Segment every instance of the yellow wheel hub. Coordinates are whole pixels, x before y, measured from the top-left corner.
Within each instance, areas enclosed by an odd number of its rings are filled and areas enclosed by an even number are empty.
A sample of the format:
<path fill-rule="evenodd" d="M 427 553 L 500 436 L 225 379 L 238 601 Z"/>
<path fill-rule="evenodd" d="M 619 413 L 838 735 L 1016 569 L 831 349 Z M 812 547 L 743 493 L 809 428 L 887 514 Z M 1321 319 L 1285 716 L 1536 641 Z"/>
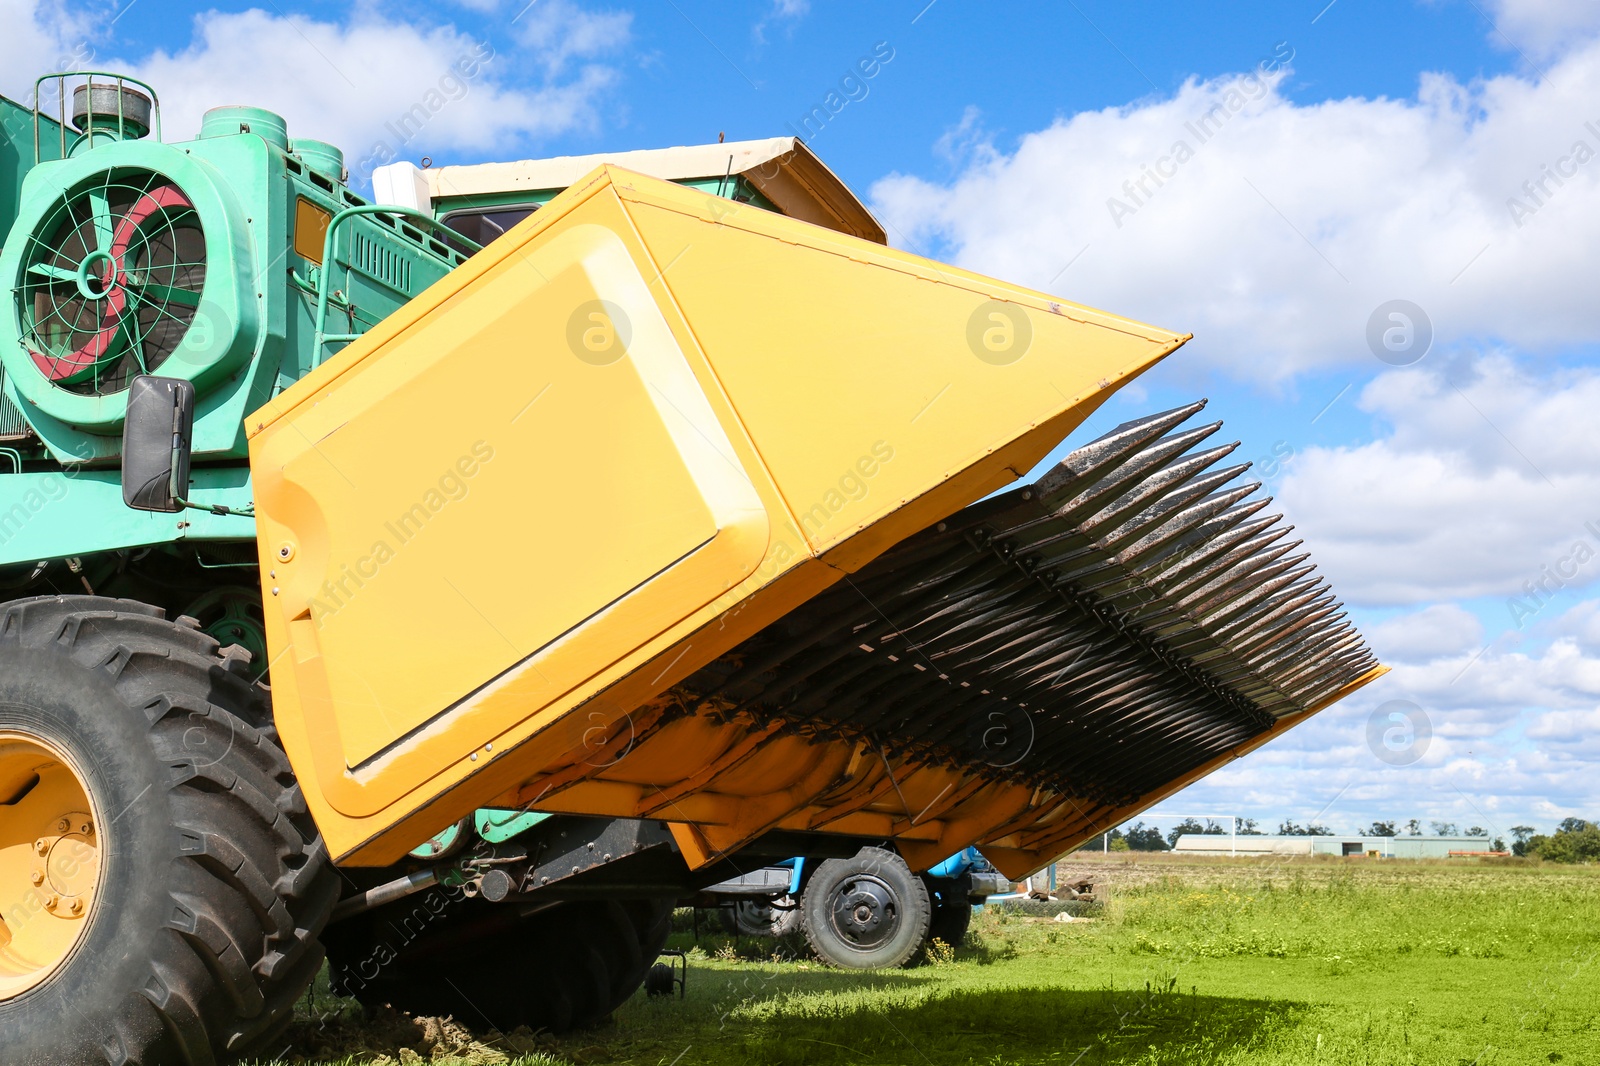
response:
<path fill-rule="evenodd" d="M 22 733 L 0 730 L 0 1001 L 12 998 L 40 984 L 72 955 L 88 926 L 103 865 L 103 855 L 94 807 L 83 779 L 68 757 L 48 741 Z"/>

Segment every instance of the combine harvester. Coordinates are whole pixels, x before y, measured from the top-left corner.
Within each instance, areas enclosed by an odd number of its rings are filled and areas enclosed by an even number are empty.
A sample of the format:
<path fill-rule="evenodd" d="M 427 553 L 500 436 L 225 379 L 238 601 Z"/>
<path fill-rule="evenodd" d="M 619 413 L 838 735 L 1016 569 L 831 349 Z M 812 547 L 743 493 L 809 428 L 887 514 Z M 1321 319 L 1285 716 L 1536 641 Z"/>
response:
<path fill-rule="evenodd" d="M 380 206 L 350 192 L 337 148 L 290 137 L 277 115 L 241 106 L 208 112 L 197 140 L 164 144 L 155 90 L 129 79 L 76 73 L 40 79 L 56 114 L 0 103 L 9 149 L 0 178 L 0 367 L 0 1054 L 7 1063 L 203 1064 L 270 1052 L 328 951 L 338 987 L 370 1003 L 555 1029 L 600 1020 L 637 988 L 665 937 L 670 900 L 792 855 L 848 857 L 880 847 L 921 872 L 971 844 L 1015 879 L 1280 733 L 1381 673 L 1327 590 L 1192 406 L 1121 425 L 1033 481 L 1007 491 L 1122 385 L 1184 343 L 1181 336 L 888 248 L 873 217 L 801 144 L 786 141 L 380 175 Z M 893 900 L 850 883 L 817 917 L 864 941 Z"/>

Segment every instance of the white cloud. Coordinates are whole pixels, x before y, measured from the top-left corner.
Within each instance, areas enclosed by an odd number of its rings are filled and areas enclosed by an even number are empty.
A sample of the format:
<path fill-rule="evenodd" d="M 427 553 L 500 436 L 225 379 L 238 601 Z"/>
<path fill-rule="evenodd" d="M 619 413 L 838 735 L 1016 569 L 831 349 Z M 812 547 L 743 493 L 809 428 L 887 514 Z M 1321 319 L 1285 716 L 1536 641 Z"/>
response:
<path fill-rule="evenodd" d="M 0 25 L 4 25 L 4 33 L 0 33 L 0 92 L 18 102 L 31 102 L 35 77 L 57 70 L 76 69 L 92 63 L 95 53 L 95 38 L 104 32 L 104 26 L 115 14 L 106 3 L 92 3 L 73 7 L 43 4 L 36 0 L 0 0 Z"/>
<path fill-rule="evenodd" d="M 1501 639 L 1487 649 L 1443 640 L 1432 650 L 1420 642 L 1404 647 L 1406 632 L 1450 630 L 1470 638 L 1472 625 L 1453 607 L 1431 607 L 1372 628 L 1373 646 L 1389 660 L 1394 672 L 1279 739 L 1164 803 L 1163 809 L 1232 812 L 1267 819 L 1315 820 L 1349 833 L 1376 818 L 1442 820 L 1507 833 L 1511 825 L 1530 821 L 1548 831 L 1564 816 L 1600 816 L 1600 655 L 1584 634 L 1600 611 L 1600 601 L 1587 601 L 1547 626 L 1550 639 L 1540 649 Z M 1413 735 L 1431 734 L 1415 761 L 1403 766 L 1385 762 L 1369 741 L 1369 720 L 1376 712 L 1385 726 L 1392 699 L 1408 701 L 1427 723 Z"/>
<path fill-rule="evenodd" d="M 285 115 L 292 136 L 318 137 L 344 147 L 353 173 L 386 155 L 417 157 L 429 150 L 501 148 L 518 138 L 547 136 L 596 122 L 596 99 L 615 80 L 611 69 L 592 62 L 565 76 L 558 76 L 570 59 L 594 57 L 619 42 L 617 23 L 554 2 L 536 20 L 528 49 L 475 38 L 450 26 L 428 28 L 388 21 L 377 13 L 358 11 L 347 24 L 252 10 L 234 14 L 211 11 L 196 16 L 192 43 L 177 52 L 160 51 L 123 65 L 158 86 L 168 140 L 194 136 L 203 110 L 225 103 L 252 103 Z"/>
<path fill-rule="evenodd" d="M 524 45 L 534 50 L 551 73 L 559 72 L 572 59 L 589 59 L 622 46 L 631 36 L 632 14 L 624 12 L 590 12 L 567 0 L 544 0 L 524 10 L 519 19 L 518 37 Z"/>
<path fill-rule="evenodd" d="M 1600 5 L 1591 0 L 1494 0 L 1492 5 L 1496 18 L 1496 37 L 1502 43 L 1537 56 L 1545 56 L 1562 50 L 1600 30 Z"/>
<path fill-rule="evenodd" d="M 1297 453 L 1276 494 L 1342 596 L 1366 606 L 1412 604 L 1485 596 L 1518 597 L 1526 609 L 1514 613 L 1508 603 L 1502 627 L 1520 627 L 1547 613 L 1540 608 L 1563 588 L 1580 588 L 1600 577 L 1600 536 L 1585 525 L 1600 529 L 1600 444 L 1592 430 L 1593 411 L 1600 410 L 1600 370 L 1584 369 L 1536 375 L 1503 354 L 1382 374 L 1362 391 L 1358 406 L 1392 425 L 1392 432 L 1368 443 L 1336 448 L 1311 447 Z"/>
<path fill-rule="evenodd" d="M 1482 646 L 1483 626 L 1476 616 L 1454 604 L 1437 604 L 1409 615 L 1388 620 L 1367 631 L 1368 643 L 1380 660 L 1391 662 L 1398 658 L 1410 659 L 1457 653 L 1472 653 Z"/>
<path fill-rule="evenodd" d="M 1588 278 L 1600 225 L 1600 43 L 1589 41 L 1552 66 L 1549 80 L 1504 76 L 1464 85 L 1445 75 L 1425 75 L 1412 100 L 1346 98 L 1300 107 L 1279 92 L 1286 46 L 1250 74 L 1187 84 L 1172 97 L 1074 115 L 1026 136 L 1009 153 L 982 149 L 948 182 L 895 174 L 875 184 L 873 198 L 894 239 L 947 254 L 963 265 L 1196 335 L 1183 365 L 1258 381 L 1282 381 L 1305 369 L 1342 363 L 1379 368 L 1365 341 L 1369 318 L 1381 303 L 1399 298 L 1415 301 L 1430 315 L 1441 349 L 1467 338 L 1495 337 L 1525 349 L 1545 349 L 1600 339 L 1600 307 Z M 1570 171 L 1552 179 L 1545 165 Z"/>
<path fill-rule="evenodd" d="M 764 43 L 766 39 L 765 32 L 768 26 L 777 22 L 789 23 L 788 28 L 792 30 L 794 24 L 810 12 L 810 0 L 773 0 L 766 14 L 752 27 L 752 34 L 757 43 Z"/>

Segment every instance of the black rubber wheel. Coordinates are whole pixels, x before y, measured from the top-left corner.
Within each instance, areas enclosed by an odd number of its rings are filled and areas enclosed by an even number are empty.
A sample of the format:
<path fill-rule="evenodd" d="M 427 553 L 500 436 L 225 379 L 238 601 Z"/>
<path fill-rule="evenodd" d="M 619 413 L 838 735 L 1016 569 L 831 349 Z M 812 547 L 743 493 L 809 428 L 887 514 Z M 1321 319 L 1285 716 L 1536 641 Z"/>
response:
<path fill-rule="evenodd" d="M 335 925 L 326 934 L 335 992 L 352 996 L 369 1008 L 388 1006 L 418 1016 L 450 1015 L 466 1026 L 509 1031 L 523 1025 L 556 1033 L 599 1024 L 638 990 L 670 933 L 671 900 L 586 900 L 558 902 L 541 907 L 464 898 L 457 889 L 438 888 Z"/>
<path fill-rule="evenodd" d="M 667 963 L 655 963 L 648 969 L 644 985 L 647 995 L 652 998 L 673 995 L 677 987 L 677 978 L 673 966 Z"/>
<path fill-rule="evenodd" d="M 248 654 L 183 625 L 165 621 L 160 610 L 136 602 L 92 597 L 51 597 L 0 605 L 0 733 L 43 738 L 71 761 L 91 801 L 103 864 L 77 945 L 39 984 L 0 1002 L 0 1059 L 9 1066 L 75 1066 L 88 1063 L 205 1066 L 245 1055 L 275 1056 L 295 1002 L 318 973 L 323 957 L 317 938 L 338 895 L 338 880 L 271 727 L 267 692 L 251 680 Z M 0 822 L 15 815 L 0 807 Z"/>
<path fill-rule="evenodd" d="M 928 935 L 928 944 L 937 938 L 952 948 L 960 947 L 965 939 L 971 921 L 973 908 L 969 900 L 971 880 L 967 874 L 952 878 L 923 878 L 927 886 L 933 907 Z"/>
<path fill-rule="evenodd" d="M 829 859 L 819 864 L 801 898 L 802 926 L 809 943 L 820 959 L 835 966 L 853 969 L 873 969 L 905 966 L 915 961 L 924 944 L 930 924 L 931 908 L 927 886 L 896 853 L 868 846 L 851 859 Z"/>

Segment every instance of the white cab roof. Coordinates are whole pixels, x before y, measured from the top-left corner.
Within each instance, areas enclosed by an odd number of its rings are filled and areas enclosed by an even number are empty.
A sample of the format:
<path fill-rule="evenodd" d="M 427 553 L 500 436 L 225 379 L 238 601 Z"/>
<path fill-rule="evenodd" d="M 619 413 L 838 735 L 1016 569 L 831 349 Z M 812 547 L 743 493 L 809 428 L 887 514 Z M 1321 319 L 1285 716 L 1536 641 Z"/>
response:
<path fill-rule="evenodd" d="M 446 166 L 421 171 L 408 163 L 393 164 L 374 171 L 374 189 L 377 200 L 430 210 L 434 201 L 470 196 L 525 191 L 531 193 L 569 188 L 601 164 L 611 164 L 661 179 L 679 181 L 741 175 L 784 214 L 882 244 L 887 243 L 884 228 L 849 188 L 796 137 L 779 138 L 472 165 Z"/>

